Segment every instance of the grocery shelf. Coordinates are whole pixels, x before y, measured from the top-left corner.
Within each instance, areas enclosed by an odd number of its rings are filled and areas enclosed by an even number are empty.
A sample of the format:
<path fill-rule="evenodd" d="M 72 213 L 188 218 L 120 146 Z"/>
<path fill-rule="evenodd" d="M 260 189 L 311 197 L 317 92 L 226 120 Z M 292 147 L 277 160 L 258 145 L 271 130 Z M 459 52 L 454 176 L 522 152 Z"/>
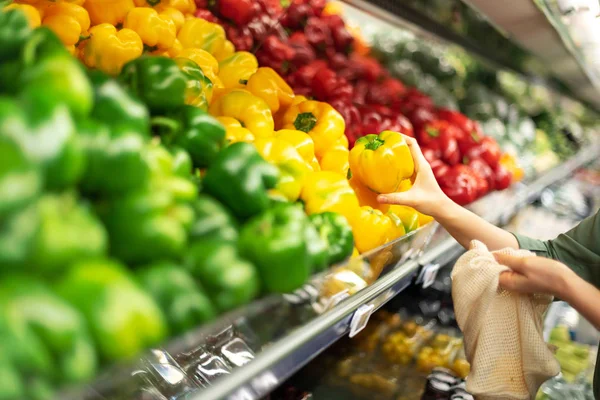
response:
<path fill-rule="evenodd" d="M 556 19 L 548 18 L 544 7 L 538 7 L 534 2 L 514 0 L 508 2 L 491 2 L 483 0 L 461 0 L 456 2 L 467 7 L 484 16 L 489 27 L 497 31 L 499 37 L 504 36 L 506 41 L 514 44 L 512 51 L 518 53 L 515 57 L 512 53 L 503 54 L 497 46 L 487 46 L 480 44 L 471 34 L 458 32 L 417 10 L 406 1 L 388 0 L 342 0 L 347 4 L 389 24 L 410 30 L 420 36 L 448 43 L 452 43 L 485 60 L 497 69 L 506 69 L 517 72 L 529 80 L 552 89 L 558 88 L 551 78 L 556 77 L 563 81 L 580 100 L 594 105 L 596 109 L 600 109 L 600 93 L 597 89 L 596 80 L 585 66 L 581 57 L 577 56 L 562 30 L 557 29 Z M 546 0 L 539 0 L 543 4 L 547 4 Z"/>
<path fill-rule="evenodd" d="M 381 307 L 411 284 L 426 264 L 447 264 L 463 250 L 437 223 L 431 223 L 408 235 L 333 270 L 315 277 L 311 282 L 292 294 L 268 296 L 220 318 L 216 321 L 145 355 L 134 367 L 128 366 L 109 372 L 93 385 L 70 396 L 61 397 L 68 399 L 144 399 L 151 392 L 150 398 L 183 398 L 187 400 L 258 399 L 266 395 L 336 341 L 348 333 L 354 316 L 367 308 L 371 312 Z M 501 225 L 520 209 L 540 195 L 545 188 L 570 176 L 575 170 L 597 158 L 599 147 L 591 145 L 566 162 L 550 170 L 527 184 L 514 185 L 508 190 L 492 193 L 469 207 L 490 222 Z M 337 270 L 347 273 L 364 268 L 377 270 L 368 285 L 357 287 L 352 295 L 340 290 L 329 296 L 323 294 L 328 279 L 335 275 Z"/>

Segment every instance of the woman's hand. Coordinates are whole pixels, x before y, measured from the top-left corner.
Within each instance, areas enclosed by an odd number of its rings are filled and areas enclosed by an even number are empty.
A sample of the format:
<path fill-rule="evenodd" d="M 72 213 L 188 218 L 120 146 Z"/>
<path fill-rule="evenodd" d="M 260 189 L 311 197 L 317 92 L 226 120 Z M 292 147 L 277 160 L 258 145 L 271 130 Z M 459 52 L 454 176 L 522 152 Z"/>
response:
<path fill-rule="evenodd" d="M 536 256 L 522 257 L 496 253 L 494 256 L 499 263 L 510 268 L 512 270 L 504 272 L 500 275 L 499 285 L 502 288 L 509 291 L 528 294 L 540 293 L 541 294 L 549 294 L 563 299 L 570 294 L 565 293 L 566 289 L 573 280 L 580 279 L 573 271 L 563 264 L 554 260 Z"/>
<path fill-rule="evenodd" d="M 413 138 L 405 136 L 406 141 L 410 149 L 415 165 L 416 178 L 412 187 L 408 191 L 388 194 L 382 194 L 378 196 L 378 201 L 381 203 L 405 205 L 414 208 L 420 212 L 437 218 L 439 212 L 449 200 L 440 187 L 437 182 L 429 164 L 423 155 L 416 140 Z"/>

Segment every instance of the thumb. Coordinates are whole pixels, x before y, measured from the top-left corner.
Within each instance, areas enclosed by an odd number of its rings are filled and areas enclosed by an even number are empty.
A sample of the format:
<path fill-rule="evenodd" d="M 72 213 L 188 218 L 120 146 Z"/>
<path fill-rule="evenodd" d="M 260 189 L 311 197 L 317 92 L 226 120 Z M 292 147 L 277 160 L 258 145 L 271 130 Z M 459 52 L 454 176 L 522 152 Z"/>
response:
<path fill-rule="evenodd" d="M 497 262 L 500 264 L 510 268 L 512 270 L 517 272 L 524 273 L 525 267 L 525 257 L 520 257 L 502 253 L 495 252 L 494 256 Z"/>
<path fill-rule="evenodd" d="M 377 202 L 385 204 L 392 204 L 403 205 L 412 207 L 414 204 L 412 197 L 408 192 L 402 192 L 386 194 L 382 194 L 377 197 Z"/>
<path fill-rule="evenodd" d="M 512 271 L 505 271 L 500 274 L 499 279 L 499 287 L 505 290 L 513 292 L 521 292 L 525 291 L 527 282 L 527 278 L 519 273 Z"/>

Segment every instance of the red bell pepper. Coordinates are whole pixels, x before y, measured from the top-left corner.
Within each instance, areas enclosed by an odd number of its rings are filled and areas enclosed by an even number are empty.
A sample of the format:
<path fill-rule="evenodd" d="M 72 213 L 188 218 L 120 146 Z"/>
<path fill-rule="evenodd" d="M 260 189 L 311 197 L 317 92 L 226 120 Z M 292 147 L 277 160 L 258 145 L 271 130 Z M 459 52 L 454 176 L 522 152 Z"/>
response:
<path fill-rule="evenodd" d="M 441 160 L 440 159 L 436 159 L 431 162 L 430 163 L 433 173 L 435 177 L 438 182 L 442 180 L 445 175 L 447 174 L 450 169 L 450 167 Z"/>
<path fill-rule="evenodd" d="M 465 205 L 470 203 L 476 199 L 478 194 L 478 180 L 466 166 L 460 164 L 452 167 L 440 178 L 439 182 L 442 189 L 447 196 L 460 205 Z"/>
<path fill-rule="evenodd" d="M 399 109 L 402 113 L 406 115 L 412 113 L 415 109 L 420 108 L 425 108 L 433 112 L 435 106 L 432 99 L 428 96 L 418 90 L 414 88 L 410 88 L 405 92 L 403 97 L 401 101 L 397 103 Z M 434 114 L 434 118 L 437 119 L 435 115 Z"/>
<path fill-rule="evenodd" d="M 281 75 L 287 74 L 291 61 L 294 57 L 294 49 L 275 35 L 269 35 L 264 41 L 256 53 L 256 57 L 260 66 L 270 67 Z"/>
<path fill-rule="evenodd" d="M 297 69 L 305 65 L 309 64 L 316 59 L 316 54 L 314 50 L 307 40 L 303 32 L 296 32 L 291 35 L 288 41 L 289 46 L 295 51 L 294 56 L 291 61 L 294 67 Z"/>
<path fill-rule="evenodd" d="M 309 43 L 318 51 L 323 52 L 327 49 L 333 47 L 333 39 L 331 35 L 331 31 L 327 23 L 319 18 L 315 17 L 310 17 L 306 23 L 304 30 L 305 35 Z"/>
<path fill-rule="evenodd" d="M 334 48 L 335 46 L 336 51 L 346 54 L 349 54 L 352 48 L 352 45 L 354 41 L 354 38 L 346 28 L 343 19 L 339 15 L 330 15 L 322 16 L 321 19 L 329 26 L 333 40 Z"/>
<path fill-rule="evenodd" d="M 226 24 L 225 29 L 228 39 L 232 42 L 235 47 L 237 51 L 252 51 L 254 44 L 254 39 L 250 31 L 247 26 L 239 27 L 230 24 Z M 196 13 L 197 18 L 200 11 L 207 11 L 205 10 L 198 10 Z M 206 19 L 202 15 L 200 18 Z"/>
<path fill-rule="evenodd" d="M 327 68 L 317 71 L 313 78 L 311 87 L 312 87 L 315 98 L 321 101 L 332 101 L 336 99 L 341 99 L 349 102 L 353 95 L 353 87 L 345 79 L 341 78 L 333 71 Z"/>
<path fill-rule="evenodd" d="M 341 114 L 344 119 L 346 126 L 346 131 L 353 126 L 360 126 L 361 122 L 361 115 L 358 109 L 349 101 L 346 99 L 338 98 L 330 102 L 330 105 L 334 108 Z"/>
<path fill-rule="evenodd" d="M 421 147 L 422 153 L 425 158 L 429 163 L 431 165 L 434 161 L 439 160 L 440 154 L 439 149 L 428 147 Z"/>
<path fill-rule="evenodd" d="M 412 110 L 407 113 L 403 112 L 403 114 L 407 116 L 411 123 L 415 132 L 419 132 L 426 124 L 434 121 L 437 119 L 435 114 L 427 108 L 419 107 Z"/>
<path fill-rule="evenodd" d="M 350 60 L 348 64 L 349 68 L 353 71 L 356 79 L 365 80 L 369 82 L 376 82 L 384 79 L 387 73 L 383 67 L 377 60 L 372 57 L 359 55 L 354 53 L 350 56 Z"/>
<path fill-rule="evenodd" d="M 479 175 L 485 179 L 487 183 L 488 189 L 490 191 L 495 189 L 495 174 L 491 167 L 487 163 L 481 159 L 476 158 L 469 161 L 468 165 L 471 170 L 478 175 Z"/>
<path fill-rule="evenodd" d="M 495 140 L 490 137 L 483 137 L 477 144 L 469 148 L 463 156 L 465 162 L 468 163 L 471 159 L 480 158 L 487 163 L 490 167 L 495 168 L 498 164 L 501 155 L 501 151 L 499 146 Z"/>
<path fill-rule="evenodd" d="M 406 89 L 404 85 L 398 80 L 391 78 L 387 78 L 380 82 L 373 85 L 365 98 L 366 104 L 375 104 L 390 105 L 400 100 Z"/>
<path fill-rule="evenodd" d="M 494 169 L 495 181 L 495 186 L 496 190 L 503 190 L 509 187 L 512 181 L 512 173 L 501 164 L 497 164 Z"/>
<path fill-rule="evenodd" d="M 260 10 L 260 5 L 252 0 L 218 0 L 217 7 L 218 12 L 222 17 L 233 21 L 236 25 L 241 26 L 245 25 L 251 21 L 256 16 Z"/>
<path fill-rule="evenodd" d="M 294 30 L 298 29 L 302 29 L 306 24 L 309 18 L 315 16 L 315 13 L 313 9 L 310 5 L 306 3 L 297 2 L 293 2 L 289 6 L 284 16 L 281 20 L 282 25 L 286 27 Z"/>
<path fill-rule="evenodd" d="M 294 88 L 299 87 L 311 87 L 315 75 L 319 70 L 327 68 L 327 63 L 322 60 L 316 60 L 304 66 L 303 66 L 296 71 L 290 74 L 287 79 L 288 83 Z"/>

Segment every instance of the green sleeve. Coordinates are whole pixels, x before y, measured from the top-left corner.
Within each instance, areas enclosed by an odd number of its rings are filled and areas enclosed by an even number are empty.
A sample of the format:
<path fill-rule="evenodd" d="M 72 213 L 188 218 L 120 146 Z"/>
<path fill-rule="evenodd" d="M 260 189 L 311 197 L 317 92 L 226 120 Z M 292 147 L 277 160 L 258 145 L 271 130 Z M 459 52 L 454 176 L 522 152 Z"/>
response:
<path fill-rule="evenodd" d="M 520 248 L 532 251 L 541 256 L 551 258 L 559 261 L 568 266 L 582 278 L 600 288 L 600 217 L 597 212 L 595 215 L 584 220 L 576 227 L 552 240 L 546 241 L 542 241 L 515 234 Z"/>

